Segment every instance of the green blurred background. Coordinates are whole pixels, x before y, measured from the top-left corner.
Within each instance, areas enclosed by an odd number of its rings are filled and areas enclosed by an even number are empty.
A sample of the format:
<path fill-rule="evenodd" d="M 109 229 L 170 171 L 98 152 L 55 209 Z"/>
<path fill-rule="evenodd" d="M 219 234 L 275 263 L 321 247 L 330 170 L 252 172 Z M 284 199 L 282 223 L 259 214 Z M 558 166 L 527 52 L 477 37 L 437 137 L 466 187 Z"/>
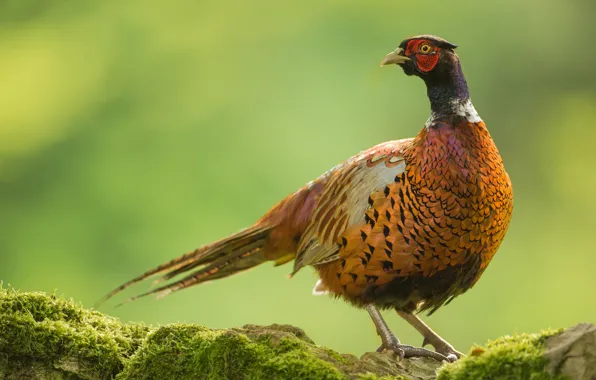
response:
<path fill-rule="evenodd" d="M 591 0 L 471 1 L 425 3 L 394 1 L 172 1 L 108 0 L 93 2 L 3 0 L 0 11 L 0 279 L 20 290 L 40 290 L 73 297 L 89 307 L 109 290 L 150 267 L 251 224 L 281 198 L 348 157 L 379 142 L 416 135 L 430 114 L 423 83 L 394 68 L 379 69 L 378 62 L 405 37 L 423 33 L 437 34 L 457 44 L 475 105 L 494 135 L 514 184 L 515 210 L 511 228 L 497 256 L 475 288 L 426 320 L 460 349 L 504 334 L 567 326 L 596 319 L 596 219 L 596 162 L 593 145 L 596 138 L 596 51 L 594 47 L 596 3 Z M 302 327 L 318 344 L 357 354 L 375 349 L 380 344 L 367 313 L 336 300 L 310 295 L 316 277 L 306 269 L 290 281 L 285 278 L 291 268 L 264 265 L 248 273 L 177 293 L 157 302 L 148 298 L 115 310 L 112 302 L 100 309 L 125 320 L 164 323 L 181 321 L 219 328 L 255 324 L 286 323 Z M 419 344 L 421 337 L 395 314 L 386 313 L 390 326 L 406 343 Z M 147 290 L 145 283 L 126 295 Z"/>

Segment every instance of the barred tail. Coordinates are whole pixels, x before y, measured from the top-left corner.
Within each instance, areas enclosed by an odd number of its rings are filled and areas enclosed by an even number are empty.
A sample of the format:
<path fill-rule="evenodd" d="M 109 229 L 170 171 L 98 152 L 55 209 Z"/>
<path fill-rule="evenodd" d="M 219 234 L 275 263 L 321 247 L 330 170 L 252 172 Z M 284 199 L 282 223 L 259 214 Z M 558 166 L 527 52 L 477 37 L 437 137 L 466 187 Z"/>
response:
<path fill-rule="evenodd" d="M 128 299 L 123 304 L 145 296 L 157 293 L 160 298 L 170 293 L 195 285 L 216 279 L 223 278 L 253 267 L 267 260 L 264 256 L 262 250 L 271 230 L 271 226 L 261 226 L 257 225 L 246 229 L 220 240 L 202 247 L 154 268 L 135 278 L 121 285 L 109 293 L 98 302 L 98 306 L 125 289 L 136 283 L 158 274 L 166 273 L 156 280 L 155 283 L 169 280 L 178 275 L 194 270 L 187 276 L 179 280 Z"/>

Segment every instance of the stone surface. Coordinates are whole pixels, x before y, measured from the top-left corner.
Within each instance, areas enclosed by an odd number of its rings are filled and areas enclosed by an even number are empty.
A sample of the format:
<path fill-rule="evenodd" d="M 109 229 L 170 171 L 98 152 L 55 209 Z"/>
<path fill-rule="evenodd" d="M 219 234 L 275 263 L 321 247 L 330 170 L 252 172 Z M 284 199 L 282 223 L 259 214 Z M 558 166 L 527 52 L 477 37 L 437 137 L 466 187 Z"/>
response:
<path fill-rule="evenodd" d="M 549 361 L 547 369 L 552 375 L 563 375 L 573 379 L 596 379 L 596 326 L 588 323 L 582 323 L 566 330 L 562 333 L 549 338 L 546 343 L 545 356 Z"/>

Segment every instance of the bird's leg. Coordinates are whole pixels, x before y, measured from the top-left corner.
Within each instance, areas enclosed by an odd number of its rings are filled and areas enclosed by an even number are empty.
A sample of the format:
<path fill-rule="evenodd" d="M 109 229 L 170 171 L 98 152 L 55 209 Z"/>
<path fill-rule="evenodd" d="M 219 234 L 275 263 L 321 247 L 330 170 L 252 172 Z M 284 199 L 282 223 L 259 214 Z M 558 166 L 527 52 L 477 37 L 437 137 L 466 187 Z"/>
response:
<path fill-rule="evenodd" d="M 396 353 L 400 358 L 419 357 L 429 357 L 441 361 L 445 360 L 450 361 L 447 357 L 439 353 L 422 348 L 401 344 L 399 340 L 390 330 L 377 308 L 373 305 L 367 305 L 366 309 L 369 313 L 375 325 L 378 334 L 381 338 L 382 344 L 377 351 L 381 352 L 385 350 L 390 350 Z"/>
<path fill-rule="evenodd" d="M 447 357 L 453 362 L 456 358 L 460 358 L 464 355 L 456 350 L 455 348 L 435 332 L 423 321 L 417 316 L 411 313 L 398 310 L 396 310 L 398 314 L 415 328 L 419 332 L 423 335 L 424 340 L 422 346 L 430 344 L 434 347 L 436 351 Z"/>

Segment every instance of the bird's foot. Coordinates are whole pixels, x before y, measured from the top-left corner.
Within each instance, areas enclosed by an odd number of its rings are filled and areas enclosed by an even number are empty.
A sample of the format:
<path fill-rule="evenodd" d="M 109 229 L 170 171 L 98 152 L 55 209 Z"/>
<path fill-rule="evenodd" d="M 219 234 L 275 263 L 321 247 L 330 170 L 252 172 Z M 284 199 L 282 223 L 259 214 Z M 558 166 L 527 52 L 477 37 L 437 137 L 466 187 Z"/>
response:
<path fill-rule="evenodd" d="M 451 345 L 447 341 L 442 338 L 435 332 L 423 321 L 413 313 L 397 309 L 397 313 L 423 335 L 424 339 L 422 344 L 422 348 L 428 344 L 434 347 L 436 352 L 448 358 L 452 362 L 466 355 L 459 352 Z"/>
<path fill-rule="evenodd" d="M 427 339 L 425 338 L 423 342 L 422 346 L 426 346 L 427 344 L 431 344 L 435 349 L 436 352 L 441 354 L 448 358 L 452 362 L 460 358 L 466 356 L 458 351 L 450 344 L 446 341 L 442 339 Z"/>
<path fill-rule="evenodd" d="M 423 348 L 402 344 L 399 341 L 395 336 L 391 336 L 387 341 L 383 340 L 383 344 L 377 349 L 377 352 L 392 351 L 401 359 L 415 357 L 429 357 L 439 361 L 445 361 L 452 362 L 458 359 L 456 356 L 452 354 L 446 355 Z"/>

